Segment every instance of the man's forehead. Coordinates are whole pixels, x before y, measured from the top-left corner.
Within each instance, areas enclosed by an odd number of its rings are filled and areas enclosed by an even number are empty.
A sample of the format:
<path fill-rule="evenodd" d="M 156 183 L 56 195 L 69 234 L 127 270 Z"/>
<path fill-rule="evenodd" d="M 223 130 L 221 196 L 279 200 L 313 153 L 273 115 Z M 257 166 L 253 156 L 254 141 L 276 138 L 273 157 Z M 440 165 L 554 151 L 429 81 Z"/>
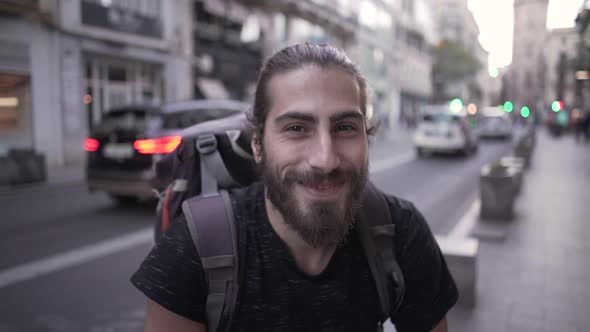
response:
<path fill-rule="evenodd" d="M 322 68 L 321 67 L 305 67 L 289 72 L 278 74 L 271 79 L 268 93 L 270 113 L 270 117 L 279 117 L 287 113 L 297 113 L 304 114 L 318 119 L 338 116 L 338 114 L 355 112 L 362 116 L 361 107 L 360 89 L 355 78 L 344 70 L 336 68 Z"/>

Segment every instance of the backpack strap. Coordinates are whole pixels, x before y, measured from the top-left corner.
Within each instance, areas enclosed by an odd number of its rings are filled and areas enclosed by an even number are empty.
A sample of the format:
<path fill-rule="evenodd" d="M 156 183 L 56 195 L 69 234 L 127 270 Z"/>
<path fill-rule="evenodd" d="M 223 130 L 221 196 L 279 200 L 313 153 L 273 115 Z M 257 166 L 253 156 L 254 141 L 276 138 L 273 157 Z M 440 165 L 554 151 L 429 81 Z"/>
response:
<path fill-rule="evenodd" d="M 202 134 L 195 140 L 195 146 L 200 155 L 201 191 L 201 195 L 206 195 L 216 193 L 220 185 L 223 188 L 228 188 L 235 185 L 235 182 L 231 176 L 219 152 L 217 138 L 212 134 Z"/>
<path fill-rule="evenodd" d="M 388 319 L 393 312 L 397 311 L 402 301 L 405 290 L 405 285 L 401 269 L 396 259 L 394 250 L 395 230 L 389 205 L 382 192 L 377 189 L 371 182 L 367 182 L 364 194 L 359 225 L 359 236 L 364 248 L 366 257 L 374 279 L 378 293 L 381 307 L 381 329 L 384 321 Z"/>
<path fill-rule="evenodd" d="M 190 233 L 201 259 L 208 285 L 208 293 L 206 306 L 208 331 L 217 331 L 221 325 L 220 332 L 228 329 L 233 317 L 239 287 L 238 282 L 238 275 L 237 236 L 235 226 L 235 220 L 230 197 L 227 191 L 222 190 L 216 193 L 190 198 L 183 202 L 182 207 Z"/>

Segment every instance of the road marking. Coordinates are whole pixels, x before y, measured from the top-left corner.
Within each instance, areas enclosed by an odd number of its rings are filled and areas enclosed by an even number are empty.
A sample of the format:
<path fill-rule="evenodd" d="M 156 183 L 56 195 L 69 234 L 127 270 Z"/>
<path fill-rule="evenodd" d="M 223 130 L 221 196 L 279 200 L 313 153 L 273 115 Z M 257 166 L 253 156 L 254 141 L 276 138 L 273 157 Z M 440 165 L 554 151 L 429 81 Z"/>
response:
<path fill-rule="evenodd" d="M 376 173 L 384 171 L 399 166 L 412 160 L 416 157 L 413 151 L 408 151 L 406 153 L 382 160 L 379 160 L 375 162 L 370 164 L 369 169 L 370 167 L 370 173 Z"/>
<path fill-rule="evenodd" d="M 448 236 L 450 238 L 467 238 L 472 230 L 478 219 L 479 211 L 480 213 L 481 201 L 477 198 L 471 205 L 469 209 L 461 219 L 455 226 L 451 231 Z"/>
<path fill-rule="evenodd" d="M 67 252 L 55 255 L 1 271 L 0 272 L 0 288 L 42 276 L 84 263 L 137 246 L 153 242 L 153 228 L 149 227 L 139 231 L 84 247 L 71 250 Z"/>

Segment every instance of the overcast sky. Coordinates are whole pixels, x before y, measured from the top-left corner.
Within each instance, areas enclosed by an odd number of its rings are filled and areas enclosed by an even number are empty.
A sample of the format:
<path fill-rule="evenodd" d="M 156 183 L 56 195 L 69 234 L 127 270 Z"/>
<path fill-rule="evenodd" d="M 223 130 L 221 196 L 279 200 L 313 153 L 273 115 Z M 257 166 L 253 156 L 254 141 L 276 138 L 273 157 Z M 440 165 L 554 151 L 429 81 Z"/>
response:
<path fill-rule="evenodd" d="M 511 61 L 512 47 L 513 13 L 513 0 L 468 0 L 469 7 L 472 11 L 480 29 L 480 40 L 484 48 L 490 52 L 489 62 L 491 67 L 500 67 L 508 65 Z M 550 29 L 556 28 L 573 27 L 575 18 L 579 9 L 584 2 L 581 0 L 550 0 L 547 21 L 547 27 Z"/>

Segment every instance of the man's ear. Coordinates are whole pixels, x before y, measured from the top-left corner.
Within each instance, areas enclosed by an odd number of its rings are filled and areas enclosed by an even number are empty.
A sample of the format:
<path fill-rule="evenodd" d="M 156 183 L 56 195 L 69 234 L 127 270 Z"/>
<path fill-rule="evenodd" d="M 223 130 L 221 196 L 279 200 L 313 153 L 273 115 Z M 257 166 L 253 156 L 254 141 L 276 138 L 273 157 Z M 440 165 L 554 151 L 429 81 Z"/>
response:
<path fill-rule="evenodd" d="M 253 134 L 251 142 L 251 146 L 256 163 L 260 164 L 262 161 L 262 144 L 261 140 L 258 135 L 259 134 Z"/>

